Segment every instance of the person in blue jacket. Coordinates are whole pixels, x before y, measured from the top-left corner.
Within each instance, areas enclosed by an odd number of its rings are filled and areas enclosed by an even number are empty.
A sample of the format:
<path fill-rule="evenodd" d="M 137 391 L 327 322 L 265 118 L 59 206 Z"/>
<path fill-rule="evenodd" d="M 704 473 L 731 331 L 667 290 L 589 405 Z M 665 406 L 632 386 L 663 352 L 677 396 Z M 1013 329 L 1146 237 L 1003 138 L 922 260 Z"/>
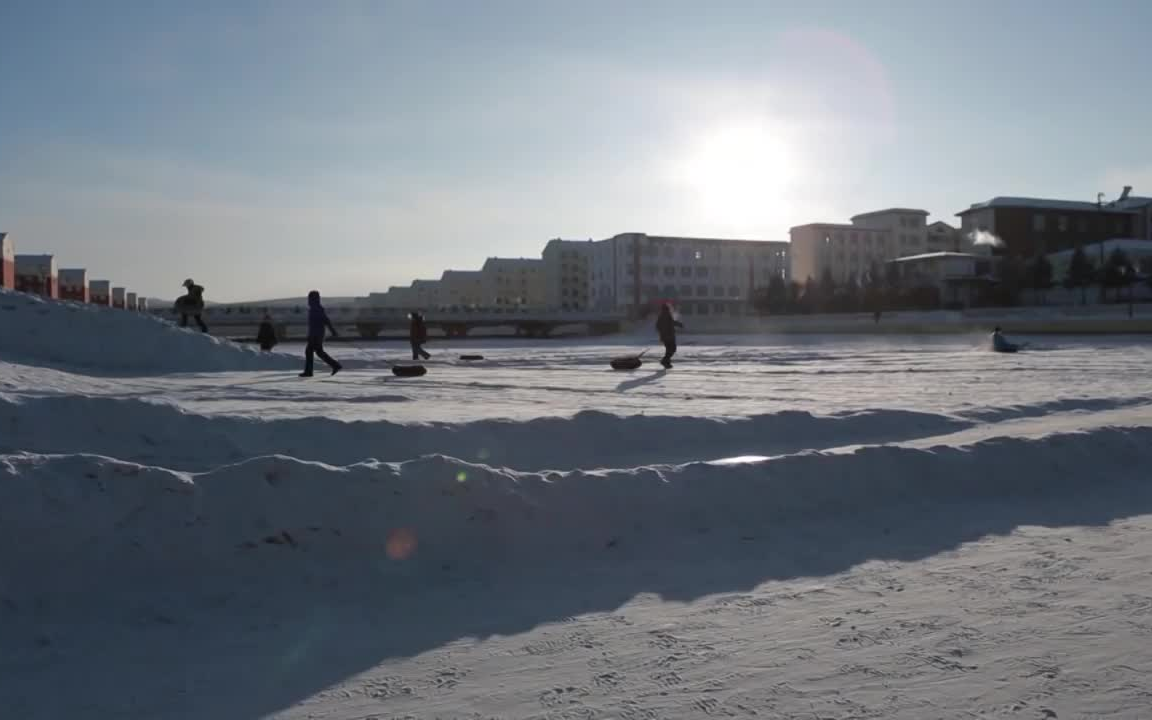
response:
<path fill-rule="evenodd" d="M 314 355 L 317 356 L 331 368 L 331 376 L 342 370 L 341 364 L 335 360 L 324 351 L 323 346 L 326 330 L 330 331 L 333 337 L 339 337 L 321 303 L 320 293 L 314 290 L 308 293 L 308 329 L 307 342 L 305 350 L 305 368 L 300 377 L 313 377 Z"/>
<path fill-rule="evenodd" d="M 1003 352 L 1014 353 L 1019 349 L 1019 345 L 1009 342 L 1003 335 L 1000 327 L 996 326 L 991 336 L 992 349 L 997 352 Z"/>

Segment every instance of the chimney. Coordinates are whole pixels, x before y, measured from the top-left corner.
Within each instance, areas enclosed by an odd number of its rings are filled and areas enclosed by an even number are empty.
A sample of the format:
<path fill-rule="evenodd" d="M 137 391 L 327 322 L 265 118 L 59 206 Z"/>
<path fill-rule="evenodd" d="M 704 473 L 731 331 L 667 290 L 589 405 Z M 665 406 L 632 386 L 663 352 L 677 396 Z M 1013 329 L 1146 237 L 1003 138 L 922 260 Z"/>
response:
<path fill-rule="evenodd" d="M 1123 201 L 1128 198 L 1132 190 L 1132 186 L 1128 185 L 1123 187 L 1123 190 L 1119 198 L 1119 201 Z"/>

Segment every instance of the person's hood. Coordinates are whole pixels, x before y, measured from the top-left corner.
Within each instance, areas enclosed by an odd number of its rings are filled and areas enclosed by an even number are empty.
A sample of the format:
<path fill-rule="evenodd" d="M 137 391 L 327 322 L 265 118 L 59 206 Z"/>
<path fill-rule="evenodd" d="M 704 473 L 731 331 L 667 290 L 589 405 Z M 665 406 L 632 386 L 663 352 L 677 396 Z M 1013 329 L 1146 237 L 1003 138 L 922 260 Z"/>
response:
<path fill-rule="evenodd" d="M 321 307 L 321 299 L 319 293 L 310 293 L 307 298 L 308 304 L 310 308 L 317 308 Z"/>

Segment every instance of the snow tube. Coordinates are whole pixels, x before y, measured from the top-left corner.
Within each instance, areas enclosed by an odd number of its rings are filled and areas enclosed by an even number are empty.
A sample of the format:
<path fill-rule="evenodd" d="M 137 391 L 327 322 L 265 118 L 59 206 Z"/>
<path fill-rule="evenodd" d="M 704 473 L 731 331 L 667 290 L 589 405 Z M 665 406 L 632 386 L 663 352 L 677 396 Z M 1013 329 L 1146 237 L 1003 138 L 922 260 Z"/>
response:
<path fill-rule="evenodd" d="M 393 366 L 392 371 L 395 376 L 402 377 L 417 377 L 425 375 L 427 371 L 425 367 L 421 365 L 410 365 L 406 366 Z"/>
<path fill-rule="evenodd" d="M 483 360 L 485 356 L 478 354 L 464 354 L 459 356 L 459 359 L 463 361 L 476 361 Z"/>
<path fill-rule="evenodd" d="M 617 370 L 634 370 L 640 368 L 642 364 L 642 360 L 637 356 L 632 356 L 630 357 L 621 357 L 612 359 L 610 362 L 612 369 Z"/>

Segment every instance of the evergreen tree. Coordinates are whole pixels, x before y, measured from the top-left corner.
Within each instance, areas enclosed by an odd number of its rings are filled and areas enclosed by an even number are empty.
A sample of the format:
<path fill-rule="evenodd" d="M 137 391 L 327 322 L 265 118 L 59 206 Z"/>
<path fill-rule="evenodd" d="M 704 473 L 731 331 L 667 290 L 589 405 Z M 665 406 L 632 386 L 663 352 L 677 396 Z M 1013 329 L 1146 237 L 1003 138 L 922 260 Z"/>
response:
<path fill-rule="evenodd" d="M 1064 282 L 1065 287 L 1070 289 L 1081 288 L 1081 303 L 1086 305 L 1086 289 L 1091 283 L 1095 274 L 1094 266 L 1082 247 L 1077 247 L 1071 258 Z"/>
<path fill-rule="evenodd" d="M 1129 282 L 1128 268 L 1130 267 L 1130 262 L 1124 251 L 1116 247 L 1110 254 L 1101 273 L 1101 282 L 1105 288 L 1112 288 L 1118 296 L 1118 289 Z"/>
<path fill-rule="evenodd" d="M 1041 298 L 1041 303 L 1045 302 L 1045 292 L 1053 286 L 1053 268 L 1051 263 L 1045 254 L 1040 254 L 1034 260 L 1029 269 L 1029 284 L 1033 290 L 1035 290 Z"/>
<path fill-rule="evenodd" d="M 1000 304 L 1007 306 L 1015 305 L 1018 303 L 1020 291 L 1023 284 L 1024 276 L 1020 261 L 1013 255 L 1007 254 L 1002 256 L 996 267 L 996 278 L 998 282 L 998 300 Z"/>

